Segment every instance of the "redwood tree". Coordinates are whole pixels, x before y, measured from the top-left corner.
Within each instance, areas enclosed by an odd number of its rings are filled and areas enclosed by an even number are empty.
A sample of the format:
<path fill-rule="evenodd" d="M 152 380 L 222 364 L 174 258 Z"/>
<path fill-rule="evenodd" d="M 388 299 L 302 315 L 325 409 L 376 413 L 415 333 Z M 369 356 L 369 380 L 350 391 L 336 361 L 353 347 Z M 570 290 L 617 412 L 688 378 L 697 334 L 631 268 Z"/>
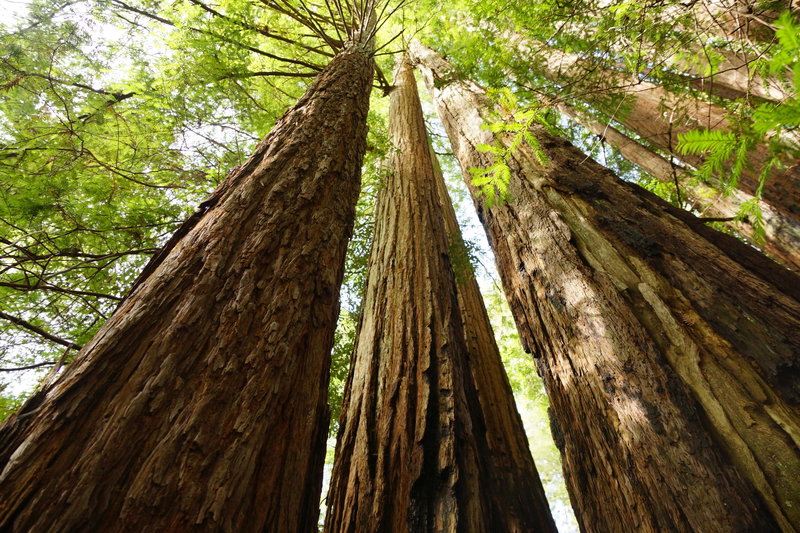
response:
<path fill-rule="evenodd" d="M 358 28 L 294 107 L 283 116 L 245 164 L 235 170 L 174 237 L 109 320 L 50 390 L 43 391 L 3 426 L 0 436 L 0 528 L 4 531 L 316 531 L 327 423 L 327 379 L 346 244 L 352 227 L 365 143 L 367 109 L 372 77 L 374 14 L 366 27 Z"/>
<path fill-rule="evenodd" d="M 551 48 L 545 44 L 533 42 L 516 33 L 513 40 L 519 47 L 520 53 L 529 55 L 541 65 L 542 74 L 555 83 L 580 87 L 586 94 L 581 98 L 624 126 L 654 147 L 696 167 L 704 163 L 703 155 L 680 153 L 677 149 L 679 136 L 697 128 L 716 130 L 728 129 L 731 125 L 725 110 L 691 95 L 674 93 L 659 85 L 601 65 L 574 54 Z M 763 201 L 790 222 L 794 233 L 800 232 L 800 182 L 800 162 L 795 158 L 783 169 L 773 169 L 764 184 Z M 759 176 L 770 157 L 769 146 L 760 143 L 748 155 L 748 163 L 743 169 L 737 187 L 751 195 L 756 194 L 760 184 Z M 610 104 L 609 95 L 616 95 L 617 99 Z M 788 143 L 797 143 L 792 139 L 784 139 Z"/>
<path fill-rule="evenodd" d="M 375 233 L 362 318 L 347 386 L 328 503 L 326 531 L 556 531 L 538 477 L 531 461 L 509 389 L 489 375 L 502 371 L 498 357 L 477 361 L 491 346 L 472 353 L 475 342 L 489 342 L 486 338 L 466 340 L 448 248 L 434 170 L 411 64 L 405 59 L 401 62 L 391 96 L 390 133 L 395 148 L 389 177 L 377 200 Z M 481 366 L 486 377 L 474 379 L 469 367 Z M 495 395 L 498 404 L 481 409 L 481 402 Z M 483 414 L 494 410 L 500 420 L 488 422 Z M 475 385 L 500 388 L 495 391 L 478 391 Z M 472 335 L 483 335 L 474 328 L 466 328 Z"/>
<path fill-rule="evenodd" d="M 532 147 L 523 147 L 507 156 L 511 175 L 507 200 L 489 204 L 469 178 L 467 182 L 491 243 L 522 340 L 537 360 L 554 411 L 554 436 L 561 447 L 566 480 L 579 521 L 585 531 L 793 531 L 800 528 L 800 457 L 798 453 L 800 346 L 800 308 L 797 277 L 735 239 L 711 230 L 695 217 L 671 206 L 637 186 L 622 181 L 564 141 L 538 127 L 533 129 L 548 161 L 542 165 Z M 428 48 L 412 45 L 463 171 L 493 163 L 492 156 L 475 148 L 495 141 L 491 132 L 481 128 L 490 109 L 481 87 L 454 78 L 448 64 Z"/>
<path fill-rule="evenodd" d="M 501 357 L 478 283 L 469 264 L 466 250 L 454 209 L 438 164 L 434 156 L 434 178 L 451 256 L 457 255 L 459 264 L 456 268 L 457 296 L 464 329 L 469 365 L 476 389 L 481 412 L 485 421 L 489 467 L 484 484 L 492 488 L 492 492 L 505 508 L 507 531 L 548 531 L 554 528 L 550 521 L 550 514 L 539 476 L 532 459 L 522 420 L 516 408 L 512 390 Z M 498 531 L 499 523 L 493 531 Z"/>

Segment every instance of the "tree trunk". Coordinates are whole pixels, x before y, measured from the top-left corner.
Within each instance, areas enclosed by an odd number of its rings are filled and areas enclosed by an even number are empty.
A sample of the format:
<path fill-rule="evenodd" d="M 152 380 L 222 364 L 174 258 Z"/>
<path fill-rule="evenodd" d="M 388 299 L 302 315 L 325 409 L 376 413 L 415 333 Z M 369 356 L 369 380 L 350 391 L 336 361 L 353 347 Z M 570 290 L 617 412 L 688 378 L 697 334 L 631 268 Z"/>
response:
<path fill-rule="evenodd" d="M 512 531 L 555 531 L 538 479 L 517 481 L 511 488 L 495 485 L 507 472 L 492 472 L 492 450 L 469 367 L 470 357 L 458 305 L 454 275 L 448 256 L 448 247 L 421 108 L 411 65 L 404 58 L 398 70 L 390 105 L 390 136 L 396 149 L 392 157 L 392 172 L 378 198 L 375 230 L 362 318 L 347 385 L 328 502 L 326 532 L 414 531 L 467 532 Z M 537 495 L 509 495 L 509 489 L 533 484 Z M 533 502 L 535 509 L 519 509 L 519 501 Z M 532 468 L 519 476 L 537 474 Z M 505 404 L 514 401 L 506 395 Z"/>
<path fill-rule="evenodd" d="M 775 38 L 774 22 L 782 11 L 790 10 L 792 5 L 791 0 L 768 1 L 756 0 L 703 0 L 699 2 L 692 2 L 688 4 L 693 12 L 696 26 L 692 30 L 701 31 L 707 34 L 736 40 L 769 42 Z"/>
<path fill-rule="evenodd" d="M 765 78 L 757 74 L 751 68 L 751 64 L 758 58 L 720 48 L 709 48 L 712 54 L 723 57 L 713 68 L 706 51 L 700 46 L 691 46 L 691 55 L 684 57 L 678 57 L 674 55 L 667 59 L 670 65 L 684 72 L 698 77 L 696 88 L 731 99 L 752 96 L 776 102 L 780 102 L 792 96 L 790 91 L 783 82 L 769 77 Z M 728 91 L 717 92 L 715 86 Z"/>
<path fill-rule="evenodd" d="M 53 387 L 6 424 L 1 435 L 0 530 L 26 532 L 171 531 L 316 531 L 327 425 L 327 382 L 346 244 L 351 232 L 365 146 L 366 119 L 372 74 L 371 51 L 358 42 L 338 53 L 292 110 L 288 111 L 242 167 L 235 170 L 171 243 L 169 248 Z"/>
<path fill-rule="evenodd" d="M 725 129 L 730 126 L 724 109 L 688 95 L 678 95 L 650 82 L 633 78 L 628 75 L 607 69 L 582 59 L 578 56 L 525 40 L 523 36 L 517 34 L 513 40 L 522 52 L 536 54 L 543 69 L 542 75 L 560 85 L 568 84 L 576 86 L 581 99 L 620 123 L 656 148 L 670 154 L 696 168 L 702 164 L 704 157 L 699 155 L 677 153 L 678 136 L 694 129 L 703 128 L 711 130 Z M 788 168 L 771 172 L 763 191 L 763 200 L 795 226 L 800 229 L 800 162 L 794 159 Z M 748 166 L 743 171 L 737 187 L 753 196 L 759 187 L 759 175 L 769 157 L 769 148 L 763 143 L 748 155 Z M 621 96 L 622 100 L 608 100 L 609 93 Z"/>
<path fill-rule="evenodd" d="M 558 105 L 559 111 L 602 138 L 618 150 L 627 159 L 641 168 L 660 181 L 677 183 L 684 198 L 689 197 L 694 201 L 694 210 L 700 211 L 703 217 L 720 218 L 732 218 L 736 216 L 744 202 L 752 201 L 753 197 L 742 191 L 734 190 L 729 196 L 724 196 L 716 190 L 693 180 L 684 169 L 644 146 L 626 136 L 612 126 L 603 124 L 584 113 L 562 103 Z M 763 243 L 759 242 L 754 226 L 746 221 L 727 221 L 725 225 L 756 244 L 780 262 L 796 272 L 800 271 L 800 226 L 793 225 L 785 216 L 772 210 L 768 205 L 761 205 L 765 235 Z"/>
<path fill-rule="evenodd" d="M 796 531 L 800 525 L 800 457 L 798 453 L 800 382 L 800 337 L 800 284 L 797 277 L 733 238 L 711 230 L 693 216 L 666 203 L 637 186 L 622 181 L 564 141 L 537 127 L 535 131 L 551 162 L 539 166 L 529 148 L 522 147 L 509 161 L 513 177 L 509 191 L 513 200 L 488 206 L 467 177 L 476 206 L 489 236 L 522 339 L 537 360 L 555 415 L 555 436 L 563 453 L 565 475 L 578 519 L 585 531 Z M 411 44 L 463 170 L 490 164 L 490 155 L 476 151 L 475 145 L 492 143 L 492 133 L 480 127 L 488 110 L 482 90 L 472 83 L 452 81 L 449 65 L 429 49 Z"/>
<path fill-rule="evenodd" d="M 466 249 L 453 206 L 437 161 L 433 155 L 435 184 L 451 256 L 460 255 L 460 267 L 456 273 L 458 302 L 463 324 L 470 367 L 486 429 L 486 438 L 489 449 L 489 469 L 483 485 L 490 487 L 495 499 L 504 511 L 507 524 L 504 531 L 556 531 L 540 479 L 531 455 L 523 422 L 516 408 L 511 387 L 507 377 L 479 286 L 466 256 Z M 500 523 L 490 530 L 498 533 Z"/>

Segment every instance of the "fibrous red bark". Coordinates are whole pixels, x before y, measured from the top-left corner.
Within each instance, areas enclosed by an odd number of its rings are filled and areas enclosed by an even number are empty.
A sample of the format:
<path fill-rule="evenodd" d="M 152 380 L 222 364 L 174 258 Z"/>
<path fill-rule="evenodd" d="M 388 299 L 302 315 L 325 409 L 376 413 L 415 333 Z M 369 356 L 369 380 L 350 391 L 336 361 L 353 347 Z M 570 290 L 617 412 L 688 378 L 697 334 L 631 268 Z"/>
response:
<path fill-rule="evenodd" d="M 234 171 L 185 227 L 55 385 L 5 424 L 0 435 L 0 530 L 34 532 L 43 531 L 316 531 L 327 425 L 327 381 L 346 246 L 352 227 L 365 144 L 366 119 L 372 74 L 371 44 L 354 43 L 339 53 L 242 166 Z"/>
<path fill-rule="evenodd" d="M 513 401 L 507 390 L 495 391 L 499 405 L 482 408 L 481 401 L 492 396 L 476 389 L 477 383 L 495 386 L 494 376 L 474 380 L 469 366 L 477 364 L 488 373 L 502 372 L 498 359 L 475 362 L 468 346 L 479 339 L 466 341 L 434 172 L 414 77 L 409 63 L 402 61 L 391 96 L 390 133 L 394 146 L 390 175 L 378 198 L 375 230 L 362 317 L 348 381 L 329 496 L 326 532 L 412 531 L 488 532 L 493 531 L 555 531 L 539 482 L 517 423 L 512 436 L 505 432 L 507 420 L 487 422 L 483 414 L 495 407 L 501 417 L 513 416 Z M 512 494 L 513 489 L 525 487 L 534 493 Z M 514 456 L 507 459 L 499 457 L 503 452 Z M 511 472 L 509 465 L 521 468 Z"/>
<path fill-rule="evenodd" d="M 622 181 L 564 141 L 537 127 L 534 132 L 551 162 L 541 166 L 528 147 L 511 156 L 510 201 L 487 205 L 469 179 L 469 169 L 491 163 L 490 155 L 477 151 L 476 145 L 493 143 L 492 133 L 481 128 L 490 107 L 480 86 L 453 78 L 448 64 L 431 50 L 411 44 L 415 59 L 419 61 L 493 247 L 503 283 L 523 341 L 536 358 L 555 414 L 555 437 L 561 448 L 566 480 L 579 522 L 585 531 L 793 531 L 800 528 L 799 433 L 800 369 L 798 338 L 800 308 L 797 277 L 733 238 L 707 228 L 693 216 L 671 206 L 637 186 Z"/>

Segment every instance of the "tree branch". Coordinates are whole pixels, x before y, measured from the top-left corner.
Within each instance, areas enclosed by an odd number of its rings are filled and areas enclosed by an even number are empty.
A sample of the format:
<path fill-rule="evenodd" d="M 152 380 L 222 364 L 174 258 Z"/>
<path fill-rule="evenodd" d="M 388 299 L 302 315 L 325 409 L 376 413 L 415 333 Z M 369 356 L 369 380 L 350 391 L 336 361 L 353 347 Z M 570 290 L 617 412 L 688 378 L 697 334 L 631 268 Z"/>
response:
<path fill-rule="evenodd" d="M 42 290 L 78 296 L 89 296 L 114 300 L 121 301 L 123 298 L 117 296 L 101 293 L 68 289 L 65 289 L 57 286 L 44 283 L 38 283 L 34 285 L 21 283 L 0 282 L 0 287 L 6 287 L 18 290 L 27 291 Z"/>
<path fill-rule="evenodd" d="M 19 367 L 0 368 L 0 372 L 5 372 L 22 371 L 26 370 L 33 369 L 45 366 L 52 366 L 57 364 L 57 362 L 51 361 L 47 361 L 41 363 L 33 364 L 25 366 Z"/>
<path fill-rule="evenodd" d="M 70 341 L 61 338 L 46 331 L 41 328 L 30 323 L 20 318 L 8 314 L 0 310 L 0 318 L 7 320 L 22 328 L 34 333 L 52 342 L 68 347 L 80 350 L 82 346 Z"/>

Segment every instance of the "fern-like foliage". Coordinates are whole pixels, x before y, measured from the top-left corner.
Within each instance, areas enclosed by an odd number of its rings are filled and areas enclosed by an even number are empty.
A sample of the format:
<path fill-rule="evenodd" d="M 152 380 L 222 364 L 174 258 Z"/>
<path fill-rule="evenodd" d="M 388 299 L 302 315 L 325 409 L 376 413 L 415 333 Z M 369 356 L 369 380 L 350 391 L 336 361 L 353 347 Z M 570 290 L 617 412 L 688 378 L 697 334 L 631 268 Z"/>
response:
<path fill-rule="evenodd" d="M 759 170 L 758 183 L 755 198 L 743 204 L 736 218 L 742 220 L 747 219 L 755 229 L 757 239 L 763 242 L 764 235 L 763 218 L 760 202 L 765 183 L 774 169 L 783 168 L 782 159 L 796 155 L 797 147 L 786 146 L 785 138 L 789 134 L 797 132 L 800 127 L 800 101 L 797 96 L 800 89 L 800 23 L 787 11 L 776 22 L 778 42 L 773 56 L 769 63 L 769 73 L 793 86 L 795 90 L 794 96 L 779 103 L 763 103 L 754 109 L 749 123 L 738 121 L 730 131 L 693 130 L 678 136 L 679 142 L 677 148 L 683 154 L 706 155 L 704 162 L 696 171 L 697 177 L 703 181 L 716 183 L 727 194 L 737 187 L 743 172 L 747 167 L 748 155 L 759 143 L 770 146 L 770 155 Z"/>
<path fill-rule="evenodd" d="M 493 158 L 492 164 L 485 168 L 471 168 L 472 184 L 478 188 L 478 193 L 485 198 L 488 208 L 500 201 L 510 200 L 509 191 L 511 172 L 508 161 L 526 143 L 541 166 L 547 164 L 548 159 L 537 138 L 530 130 L 535 122 L 547 126 L 545 114 L 547 108 L 537 103 L 521 110 L 518 99 L 510 89 L 504 88 L 494 93 L 501 118 L 495 122 L 482 124 L 482 128 L 495 134 L 493 144 L 480 144 L 475 147 L 478 151 L 491 154 Z"/>

